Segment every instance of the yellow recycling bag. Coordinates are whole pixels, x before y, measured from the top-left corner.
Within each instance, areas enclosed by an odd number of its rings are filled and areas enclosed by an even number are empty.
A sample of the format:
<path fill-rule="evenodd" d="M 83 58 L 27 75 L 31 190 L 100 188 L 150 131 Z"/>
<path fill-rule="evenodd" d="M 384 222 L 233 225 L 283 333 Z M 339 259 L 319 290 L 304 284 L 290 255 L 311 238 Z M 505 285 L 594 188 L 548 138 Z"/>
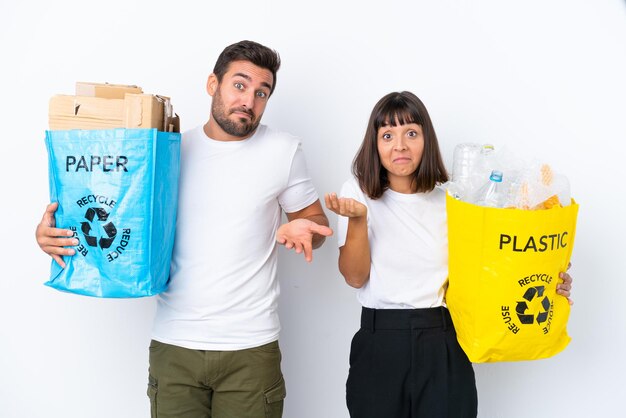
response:
<path fill-rule="evenodd" d="M 446 299 L 457 333 L 458 341 L 470 360 L 477 363 L 485 362 L 529 360 L 550 357 L 562 351 L 571 340 L 566 330 L 570 307 L 566 298 L 556 293 L 556 286 L 560 281 L 559 272 L 566 271 L 573 250 L 578 206 L 573 199 L 571 205 L 543 210 L 504 209 L 483 207 L 456 200 L 448 195 L 447 204 L 449 250 L 449 282 Z"/>

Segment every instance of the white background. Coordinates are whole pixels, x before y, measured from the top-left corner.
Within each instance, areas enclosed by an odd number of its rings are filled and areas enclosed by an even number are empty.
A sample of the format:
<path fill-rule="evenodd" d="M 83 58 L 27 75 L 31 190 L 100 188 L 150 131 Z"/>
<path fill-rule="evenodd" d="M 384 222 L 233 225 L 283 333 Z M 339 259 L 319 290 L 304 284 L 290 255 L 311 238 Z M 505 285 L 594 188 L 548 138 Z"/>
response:
<path fill-rule="evenodd" d="M 278 50 L 284 62 L 263 122 L 301 136 L 310 171 L 319 192 L 337 191 L 347 176 L 373 104 L 388 91 L 413 90 L 430 110 L 448 165 L 455 145 L 467 141 L 489 142 L 546 160 L 571 179 L 573 196 L 581 203 L 572 270 L 575 302 L 568 325 L 573 343 L 558 356 L 542 361 L 476 365 L 480 417 L 623 417 L 626 337 L 624 261 L 624 155 L 626 96 L 626 3 L 621 0 L 441 1 L 294 1 L 180 2 L 115 0 L 96 2 L 61 0 L 46 2 L 0 0 L 0 46 L 2 85 L 2 156 L 0 165 L 3 273 L 0 286 L 0 417 L 127 418 L 148 417 L 149 403 L 146 395 L 147 359 L 154 300 L 103 300 L 62 293 L 42 285 L 48 274 L 49 260 L 35 244 L 34 231 L 48 200 L 47 157 L 43 141 L 49 96 L 60 93 L 72 94 L 75 80 L 138 84 L 147 92 L 171 96 L 185 130 L 206 121 L 210 103 L 204 84 L 220 51 L 227 45 L 243 39 L 252 39 Z M 281 299 L 283 367 L 288 384 L 285 418 L 347 418 L 343 397 L 350 340 L 358 325 L 359 308 L 353 292 L 338 275 L 336 239 L 330 238 L 309 266 L 300 257 L 281 251 Z"/>

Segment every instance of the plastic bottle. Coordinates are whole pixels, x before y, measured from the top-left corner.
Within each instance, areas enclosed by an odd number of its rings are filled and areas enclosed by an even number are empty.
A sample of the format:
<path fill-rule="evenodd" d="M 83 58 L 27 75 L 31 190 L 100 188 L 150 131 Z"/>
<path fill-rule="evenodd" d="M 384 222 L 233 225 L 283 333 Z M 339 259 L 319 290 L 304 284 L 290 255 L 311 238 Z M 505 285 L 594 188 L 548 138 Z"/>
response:
<path fill-rule="evenodd" d="M 472 177 L 479 161 L 482 146 L 477 143 L 463 143 L 457 145 L 454 150 L 453 163 L 453 167 L 451 175 L 451 181 L 449 185 L 448 190 L 453 197 L 467 201 L 473 191 Z"/>
<path fill-rule="evenodd" d="M 502 189 L 502 172 L 497 170 L 493 170 L 490 175 L 487 183 L 486 183 L 476 192 L 473 203 L 479 206 L 492 207 L 503 207 L 503 200 L 504 198 Z"/>
<path fill-rule="evenodd" d="M 461 182 L 465 180 L 469 180 L 470 177 L 481 152 L 482 145 L 475 143 L 463 143 L 457 145 L 454 150 L 452 176 L 452 180 L 456 182 Z"/>
<path fill-rule="evenodd" d="M 495 157 L 495 148 L 493 144 L 483 144 L 481 150 L 481 154 L 487 163 L 485 164 L 492 164 L 492 162 Z"/>
<path fill-rule="evenodd" d="M 491 172 L 494 170 L 499 169 L 496 164 L 496 157 L 494 144 L 482 144 L 473 173 L 474 174 L 473 183 L 474 191 L 484 184 L 484 179 L 489 177 Z"/>

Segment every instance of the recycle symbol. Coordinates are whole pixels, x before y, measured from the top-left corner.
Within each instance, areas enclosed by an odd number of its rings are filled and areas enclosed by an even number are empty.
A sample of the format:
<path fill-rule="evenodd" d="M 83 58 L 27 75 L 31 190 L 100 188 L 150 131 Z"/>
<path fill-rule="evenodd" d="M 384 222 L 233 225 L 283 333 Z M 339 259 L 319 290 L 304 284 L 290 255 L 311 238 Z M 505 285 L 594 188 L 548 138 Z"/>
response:
<path fill-rule="evenodd" d="M 540 324 L 546 321 L 548 317 L 548 312 L 551 305 L 549 298 L 544 295 L 545 286 L 537 286 L 535 287 L 529 287 L 523 295 L 523 301 L 518 301 L 516 308 L 517 316 L 522 324 L 532 324 L 535 319 L 535 315 L 532 311 L 528 313 L 530 303 L 535 309 L 538 304 L 539 306 L 539 311 L 536 315 L 536 322 Z"/>
<path fill-rule="evenodd" d="M 114 241 L 117 233 L 117 229 L 112 222 L 106 223 L 110 214 L 101 208 L 88 208 L 84 218 L 88 221 L 81 222 L 81 230 L 88 245 L 94 247 L 100 246 L 100 248 L 105 249 L 110 247 Z"/>

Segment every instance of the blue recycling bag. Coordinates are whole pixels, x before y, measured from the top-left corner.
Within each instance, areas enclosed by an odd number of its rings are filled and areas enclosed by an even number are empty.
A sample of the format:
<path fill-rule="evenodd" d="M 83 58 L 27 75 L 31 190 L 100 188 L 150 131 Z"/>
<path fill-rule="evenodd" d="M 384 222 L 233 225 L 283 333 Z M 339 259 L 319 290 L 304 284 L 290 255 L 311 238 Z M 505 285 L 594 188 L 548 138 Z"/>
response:
<path fill-rule="evenodd" d="M 45 131 L 49 163 L 49 181 L 51 201 L 57 201 L 59 205 L 55 215 L 57 228 L 72 229 L 79 243 L 73 256 L 64 256 L 65 269 L 52 260 L 50 279 L 45 284 L 59 290 L 90 296 L 119 298 L 151 296 L 160 293 L 167 287 L 175 230 L 178 190 L 180 147 L 180 134 L 161 132 L 154 129 L 109 129 L 105 130 L 83 130 Z"/>

